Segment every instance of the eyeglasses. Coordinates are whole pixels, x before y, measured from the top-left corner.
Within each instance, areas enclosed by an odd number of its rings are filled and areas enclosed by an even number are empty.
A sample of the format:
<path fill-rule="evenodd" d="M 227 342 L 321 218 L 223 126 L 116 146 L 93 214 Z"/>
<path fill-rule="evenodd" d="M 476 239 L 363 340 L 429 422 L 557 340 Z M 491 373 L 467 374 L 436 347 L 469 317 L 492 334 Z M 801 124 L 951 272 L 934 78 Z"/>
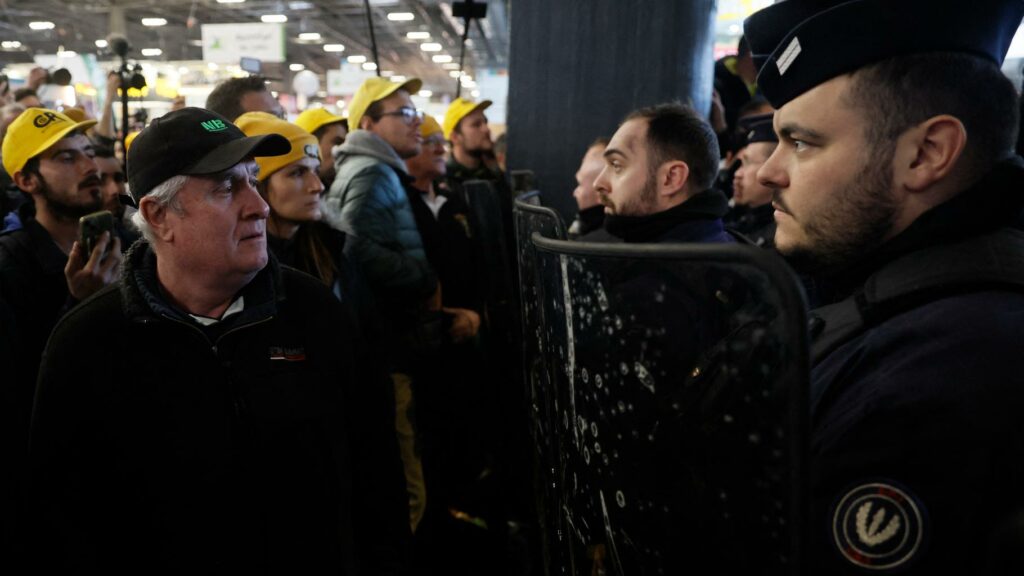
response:
<path fill-rule="evenodd" d="M 380 117 L 389 116 L 394 116 L 399 117 L 407 124 L 411 124 L 414 119 L 418 120 L 422 122 L 424 115 L 423 111 L 412 108 L 410 107 L 404 106 L 391 112 L 380 113 L 377 119 L 378 121 Z"/>

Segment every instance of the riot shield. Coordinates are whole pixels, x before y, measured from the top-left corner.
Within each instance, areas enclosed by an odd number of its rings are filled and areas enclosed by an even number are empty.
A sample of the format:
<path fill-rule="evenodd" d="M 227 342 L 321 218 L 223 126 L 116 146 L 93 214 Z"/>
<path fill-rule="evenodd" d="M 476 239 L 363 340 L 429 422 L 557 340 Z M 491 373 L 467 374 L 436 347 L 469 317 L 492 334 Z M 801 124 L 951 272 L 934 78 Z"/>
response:
<path fill-rule="evenodd" d="M 545 567 L 549 570 L 547 574 L 566 574 L 567 562 L 552 555 L 566 550 L 566 531 L 561 528 L 560 480 L 558 473 L 561 468 L 557 443 L 557 429 L 553 425 L 557 413 L 556 398 L 549 376 L 555 368 L 546 364 L 555 357 L 546 353 L 550 348 L 542 317 L 544 308 L 540 296 L 540 284 L 547 275 L 559 272 L 550 268 L 550 262 L 542 267 L 530 238 L 536 233 L 544 237 L 562 240 L 567 238 L 566 228 L 559 215 L 554 210 L 517 200 L 514 209 L 517 255 L 519 267 L 520 305 L 522 328 L 522 368 L 523 382 L 529 413 L 530 438 L 533 446 L 534 477 Z"/>
<path fill-rule="evenodd" d="M 808 374 L 808 352 L 803 294 L 781 259 L 766 251 L 738 245 L 589 245 L 549 239 L 537 233 L 531 235 L 540 325 L 539 340 L 553 395 L 548 413 L 534 413 L 537 418 L 552 418 L 536 429 L 554 436 L 556 502 L 561 517 L 545 520 L 568 531 L 565 539 L 549 539 L 553 560 L 564 562 L 551 573 L 588 574 L 801 574 L 806 512 L 801 489 L 805 478 Z"/>

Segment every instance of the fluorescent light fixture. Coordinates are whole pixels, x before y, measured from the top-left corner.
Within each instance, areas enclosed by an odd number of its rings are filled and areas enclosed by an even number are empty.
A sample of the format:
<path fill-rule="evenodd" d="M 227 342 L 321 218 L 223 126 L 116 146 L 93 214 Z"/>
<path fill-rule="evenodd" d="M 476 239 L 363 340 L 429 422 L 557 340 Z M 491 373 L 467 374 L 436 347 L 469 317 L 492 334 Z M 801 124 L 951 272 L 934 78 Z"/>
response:
<path fill-rule="evenodd" d="M 438 43 L 424 43 L 420 45 L 421 50 L 427 52 L 438 52 L 442 50 L 442 45 Z"/>
<path fill-rule="evenodd" d="M 462 75 L 461 71 L 457 70 L 453 70 L 449 72 L 450 77 L 454 78 L 458 78 Z"/>
<path fill-rule="evenodd" d="M 342 52 L 345 50 L 345 46 L 342 44 L 324 44 L 323 48 L 325 52 Z"/>
<path fill-rule="evenodd" d="M 312 2 L 302 1 L 294 1 L 288 3 L 289 10 L 295 11 L 304 10 L 308 10 L 314 8 L 314 4 Z"/>
<path fill-rule="evenodd" d="M 388 20 L 393 21 L 412 21 L 414 18 L 414 14 L 410 12 L 392 12 L 387 14 Z"/>
<path fill-rule="evenodd" d="M 316 32 L 303 32 L 298 35 L 298 39 L 306 41 L 316 41 L 321 39 L 321 34 Z"/>
<path fill-rule="evenodd" d="M 241 3 L 245 2 L 245 0 L 217 0 L 217 3 L 226 4 L 234 4 Z"/>
<path fill-rule="evenodd" d="M 419 90 L 418 94 L 420 97 L 429 98 L 433 95 L 433 92 L 429 90 Z"/>
<path fill-rule="evenodd" d="M 11 50 L 20 48 L 22 45 L 20 41 L 1 41 L 0 46 L 1 48 Z"/>
<path fill-rule="evenodd" d="M 368 71 L 373 71 L 377 69 L 377 65 L 376 64 L 371 62 L 367 62 L 367 63 L 362 64 L 362 69 Z"/>
<path fill-rule="evenodd" d="M 393 82 L 400 83 L 404 83 L 407 79 L 407 77 L 403 75 L 394 75 L 389 79 Z"/>
<path fill-rule="evenodd" d="M 395 75 L 394 71 L 388 70 L 384 70 L 380 71 L 380 77 L 390 78 Z"/>
<path fill-rule="evenodd" d="M 473 89 L 475 90 L 472 90 L 471 95 L 474 98 L 479 98 L 480 96 L 480 92 L 481 91 Z"/>
<path fill-rule="evenodd" d="M 152 57 L 160 56 L 162 53 L 162 49 L 158 48 L 145 48 L 140 50 L 143 56 Z"/>
<path fill-rule="evenodd" d="M 56 26 L 53 22 L 45 21 L 36 21 L 28 23 L 31 30 L 48 30 L 52 29 Z"/>
<path fill-rule="evenodd" d="M 474 88 L 477 86 L 476 81 L 463 79 L 460 81 L 463 87 L 470 88 Z"/>
<path fill-rule="evenodd" d="M 443 66 L 441 67 L 446 70 L 453 70 L 455 71 L 460 70 L 460 65 L 457 63 L 452 62 L 441 65 Z"/>
<path fill-rule="evenodd" d="M 433 62 L 438 63 L 451 63 L 453 59 L 451 55 L 434 55 L 432 58 Z"/>
<path fill-rule="evenodd" d="M 361 64 L 367 62 L 367 57 L 362 55 L 353 55 L 347 57 L 347 62 L 354 64 Z"/>
<path fill-rule="evenodd" d="M 95 41 L 95 46 L 102 49 L 107 47 L 108 45 L 108 41 L 104 39 L 100 39 Z"/>
<path fill-rule="evenodd" d="M 289 69 L 294 72 L 296 72 L 301 71 L 305 69 L 304 65 L 300 63 L 293 63 L 289 65 Z"/>
<path fill-rule="evenodd" d="M 75 51 L 64 50 L 57 53 L 58 58 L 72 58 L 78 55 Z"/>
<path fill-rule="evenodd" d="M 167 24 L 167 20 L 163 18 L 156 17 L 152 18 L 142 18 L 141 22 L 144 26 L 151 27 L 156 27 L 163 26 Z"/>
<path fill-rule="evenodd" d="M 284 23 L 288 21 L 287 16 L 282 14 L 271 14 L 267 15 L 261 15 L 261 21 L 265 23 Z"/>
<path fill-rule="evenodd" d="M 424 31 L 414 31 L 406 33 L 406 38 L 412 40 L 426 40 L 431 38 L 431 33 Z"/>

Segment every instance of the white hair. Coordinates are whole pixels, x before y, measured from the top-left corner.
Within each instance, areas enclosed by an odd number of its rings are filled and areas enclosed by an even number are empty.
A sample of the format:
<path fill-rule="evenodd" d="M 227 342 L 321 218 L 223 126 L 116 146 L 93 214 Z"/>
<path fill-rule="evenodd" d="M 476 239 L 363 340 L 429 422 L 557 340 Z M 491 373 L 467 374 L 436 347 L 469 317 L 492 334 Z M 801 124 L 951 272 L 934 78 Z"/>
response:
<path fill-rule="evenodd" d="M 147 241 L 153 244 L 155 239 L 152 229 L 146 220 L 141 209 L 141 202 L 143 198 L 151 198 L 160 206 L 164 206 L 178 213 L 182 212 L 181 206 L 177 198 L 177 193 L 188 183 L 189 176 L 183 175 L 177 175 L 159 184 L 143 197 L 139 199 L 140 209 L 131 216 L 132 222 Z"/>

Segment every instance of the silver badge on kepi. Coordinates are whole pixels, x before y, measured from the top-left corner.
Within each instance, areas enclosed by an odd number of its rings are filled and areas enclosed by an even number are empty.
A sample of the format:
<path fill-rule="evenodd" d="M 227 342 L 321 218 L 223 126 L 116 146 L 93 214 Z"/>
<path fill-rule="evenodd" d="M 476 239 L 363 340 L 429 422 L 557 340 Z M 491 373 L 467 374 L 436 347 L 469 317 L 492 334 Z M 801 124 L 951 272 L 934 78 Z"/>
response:
<path fill-rule="evenodd" d="M 908 490 L 883 482 L 860 484 L 846 493 L 840 500 L 834 511 L 832 528 L 834 541 L 840 553 L 850 562 L 863 568 L 874 570 L 891 570 L 907 564 L 921 551 L 925 529 L 922 508 Z"/>

